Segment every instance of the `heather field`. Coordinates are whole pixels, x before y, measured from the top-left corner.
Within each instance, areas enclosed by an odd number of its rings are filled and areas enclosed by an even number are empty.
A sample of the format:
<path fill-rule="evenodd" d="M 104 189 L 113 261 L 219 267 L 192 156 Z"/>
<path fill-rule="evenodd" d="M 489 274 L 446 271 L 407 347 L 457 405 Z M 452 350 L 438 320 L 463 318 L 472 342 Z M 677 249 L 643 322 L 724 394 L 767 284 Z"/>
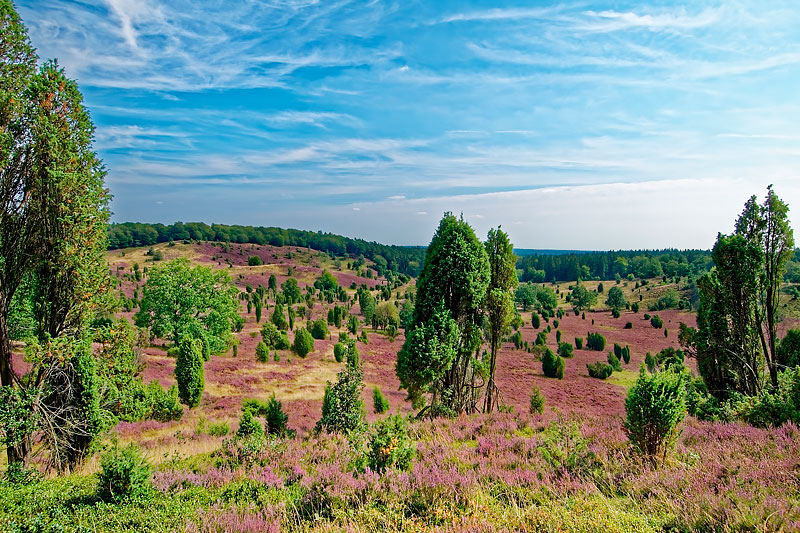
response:
<path fill-rule="evenodd" d="M 366 434 L 318 434 L 313 430 L 321 412 L 326 383 L 334 381 L 342 366 L 332 354 L 341 328 L 331 327 L 328 338 L 316 341 L 313 352 L 301 358 L 289 350 L 278 350 L 279 361 L 258 362 L 255 354 L 261 327 L 271 313 L 269 298 L 261 320 L 240 301 L 244 325 L 236 335 L 239 349 L 212 356 L 205 366 L 205 388 L 198 406 L 187 410 L 179 421 L 119 422 L 110 437 L 120 444 L 135 443 L 153 468 L 150 492 L 120 504 L 101 503 L 96 496 L 97 455 L 69 476 L 46 479 L 23 488 L 0 487 L 0 521 L 10 531 L 53 531 L 54 523 L 69 531 L 376 531 L 787 531 L 800 529 L 800 430 L 790 423 L 780 428 L 757 429 L 742 423 L 703 422 L 689 417 L 682 423 L 675 453 L 657 469 L 635 452 L 623 429 L 626 395 L 648 353 L 678 347 L 678 324 L 696 325 L 694 312 L 671 309 L 659 311 L 664 328 L 654 328 L 642 311 L 623 310 L 617 319 L 600 303 L 595 311 L 575 314 L 563 298 L 571 284 L 551 285 L 558 295 L 563 317 L 544 319 L 534 329 L 530 311 L 520 311 L 522 349 L 509 340 L 502 343 L 496 368 L 501 413 L 464 415 L 451 419 L 409 420 L 407 447 L 415 451 L 409 468 L 374 471 L 364 465 L 370 451 Z M 181 257 L 228 272 L 239 291 L 266 285 L 271 274 L 281 283 L 294 276 L 302 290 L 328 269 L 354 302 L 348 313 L 361 314 L 353 286 L 379 288 L 387 280 L 348 267 L 349 261 L 305 248 L 244 244 L 180 243 L 109 252 L 108 261 L 120 294 L 129 299 L 140 295 L 146 276 L 137 281 L 133 267 L 153 268 L 152 253 L 160 251 L 165 261 Z M 405 337 L 401 329 L 393 340 L 382 330 L 363 325 L 367 340 L 355 343 L 362 363 L 367 423 L 387 418 L 372 411 L 372 389 L 378 387 L 389 402 L 389 413 L 412 417 L 416 413 L 401 387 L 394 366 Z M 281 401 L 294 435 L 258 441 L 234 438 L 245 399 L 267 400 L 273 395 Z M 548 326 L 547 346 L 557 351 L 556 330 L 567 343 L 601 332 L 609 344 L 604 352 L 578 348 L 566 362 L 563 380 L 544 377 L 536 351 L 527 349 Z M 167 354 L 168 342 L 154 337 L 142 353 L 143 381 L 169 386 L 175 383 L 175 356 Z M 604 360 L 615 343 L 630 347 L 631 361 L 605 381 L 589 377 L 585 365 Z M 630 301 L 653 302 L 672 284 L 653 279 L 647 288 L 620 283 Z M 531 392 L 536 386 L 545 398 L 544 414 L 529 414 Z M 390 291 L 399 308 L 414 279 Z M 332 304 L 316 302 L 309 320 L 324 318 Z M 247 266 L 250 256 L 258 256 L 263 265 Z M 132 321 L 133 312 L 120 311 L 119 316 Z M 305 316 L 295 324 L 295 331 L 309 321 Z M 18 353 L 15 364 L 25 365 Z M 696 371 L 694 360 L 685 363 Z"/>

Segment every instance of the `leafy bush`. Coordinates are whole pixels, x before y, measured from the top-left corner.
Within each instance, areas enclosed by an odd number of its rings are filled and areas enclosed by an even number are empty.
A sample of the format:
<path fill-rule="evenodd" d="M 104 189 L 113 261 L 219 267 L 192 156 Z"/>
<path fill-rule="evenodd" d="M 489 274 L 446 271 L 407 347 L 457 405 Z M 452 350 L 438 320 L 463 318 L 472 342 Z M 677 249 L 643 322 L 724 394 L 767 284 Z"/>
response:
<path fill-rule="evenodd" d="M 678 425 L 684 419 L 686 410 L 685 393 L 685 373 L 663 372 L 648 374 L 642 369 L 637 380 L 629 392 L 625 402 L 626 416 L 624 427 L 626 434 L 637 449 L 649 459 L 654 467 L 663 462 L 678 437 Z"/>
<path fill-rule="evenodd" d="M 258 266 L 263 265 L 263 262 L 259 256 L 249 256 L 248 259 L 248 265 L 251 266 Z"/>
<path fill-rule="evenodd" d="M 256 346 L 255 352 L 256 358 L 259 362 L 265 363 L 269 361 L 269 356 L 270 354 L 268 346 L 262 341 L 259 341 Z"/>
<path fill-rule="evenodd" d="M 275 349 L 280 350 L 285 350 L 291 348 L 291 344 L 289 340 L 286 332 L 281 332 L 274 346 Z"/>
<path fill-rule="evenodd" d="M 342 342 L 338 342 L 334 347 L 334 357 L 337 362 L 341 363 L 344 359 L 347 349 L 346 345 Z"/>
<path fill-rule="evenodd" d="M 522 336 L 520 331 L 516 331 L 512 336 L 511 339 L 514 344 L 515 348 L 518 349 L 522 348 L 523 344 L 523 341 Z"/>
<path fill-rule="evenodd" d="M 631 311 L 634 313 L 638 313 L 640 308 L 640 307 L 638 302 L 635 302 L 631 304 Z"/>
<path fill-rule="evenodd" d="M 327 322 L 324 320 L 320 319 L 313 322 L 310 329 L 311 336 L 315 339 L 319 340 L 323 340 L 327 337 L 329 332 Z"/>
<path fill-rule="evenodd" d="M 609 352 L 608 357 L 608 364 L 612 367 L 614 371 L 618 371 L 618 372 L 622 370 L 621 364 L 619 359 L 613 352 Z"/>
<path fill-rule="evenodd" d="M 102 455 L 100 469 L 98 476 L 98 495 L 102 500 L 110 502 L 121 502 L 147 493 L 150 487 L 150 476 L 151 470 L 147 461 L 143 458 L 139 449 L 135 444 L 131 444 L 124 448 L 115 446 Z"/>
<path fill-rule="evenodd" d="M 242 438 L 253 436 L 264 436 L 264 427 L 254 418 L 253 413 L 250 409 L 244 408 L 239 421 L 239 428 L 237 429 L 236 436 Z"/>
<path fill-rule="evenodd" d="M 273 393 L 268 402 L 267 403 L 264 416 L 265 420 L 266 430 L 268 434 L 281 436 L 287 432 L 288 415 L 282 410 L 282 403 L 278 401 Z"/>
<path fill-rule="evenodd" d="M 536 345 L 546 346 L 547 337 L 547 333 L 543 331 L 538 333 L 535 342 Z"/>
<path fill-rule="evenodd" d="M 633 327 L 632 321 L 631 323 L 630 321 L 625 323 L 624 329 L 632 329 Z"/>
<path fill-rule="evenodd" d="M 655 357 L 649 352 L 647 352 L 645 358 L 645 365 L 647 369 L 650 373 L 654 373 L 656 371 L 658 363 Z"/>
<path fill-rule="evenodd" d="M 199 340 L 184 336 L 179 342 L 179 352 L 176 363 L 175 372 L 179 396 L 182 402 L 190 408 L 199 405 L 204 387 L 204 359 L 202 351 L 202 344 Z"/>
<path fill-rule="evenodd" d="M 558 350 L 558 356 L 565 358 L 569 358 L 573 357 L 574 353 L 572 344 L 564 342 L 559 343 Z"/>
<path fill-rule="evenodd" d="M 214 437 L 225 436 L 230 432 L 230 428 L 227 422 L 223 421 L 211 425 L 208 429 L 208 434 Z"/>
<path fill-rule="evenodd" d="M 377 414 L 381 414 L 387 412 L 390 406 L 388 401 L 381 392 L 380 388 L 376 386 L 373 390 L 373 398 L 374 412 Z"/>
<path fill-rule="evenodd" d="M 574 342 L 575 344 L 575 348 L 579 350 L 583 349 L 583 338 L 579 337 L 576 337 Z"/>
<path fill-rule="evenodd" d="M 602 334 L 598 333 L 587 333 L 587 339 L 586 343 L 588 349 L 598 351 L 604 351 L 606 344 L 606 339 Z"/>
<path fill-rule="evenodd" d="M 757 396 L 747 397 L 741 396 L 736 398 L 732 403 L 733 410 L 739 418 L 752 425 L 758 427 L 780 426 L 788 422 L 800 423 L 800 366 L 778 373 L 778 387 L 767 386 Z"/>
<path fill-rule="evenodd" d="M 599 361 L 592 364 L 588 364 L 586 365 L 589 376 L 595 378 L 601 379 L 605 379 L 612 375 L 614 368 L 610 365 Z"/>
<path fill-rule="evenodd" d="M 532 327 L 537 330 L 540 326 L 540 318 L 538 314 L 539 313 L 533 312 L 531 317 L 532 323 Z"/>
<path fill-rule="evenodd" d="M 382 474 L 388 468 L 395 468 L 401 470 L 408 470 L 415 455 L 415 450 L 409 438 L 405 419 L 398 415 L 391 415 L 385 419 L 375 422 L 370 433 L 368 448 L 368 464 L 371 470 Z"/>
<path fill-rule="evenodd" d="M 530 414 L 542 414 L 544 410 L 545 404 L 545 398 L 538 387 L 534 386 L 530 398 L 530 405 L 529 410 Z"/>
<path fill-rule="evenodd" d="M 275 347 L 279 343 L 280 333 L 278 329 L 273 322 L 265 322 L 261 329 L 261 336 L 264 343 L 269 347 Z"/>
<path fill-rule="evenodd" d="M 777 358 L 779 363 L 787 367 L 791 368 L 796 366 L 800 366 L 800 330 L 790 329 L 780 341 L 777 348 Z"/>
<path fill-rule="evenodd" d="M 562 332 L 561 330 L 557 330 L 556 333 L 556 342 L 560 344 L 561 342 Z"/>
<path fill-rule="evenodd" d="M 331 432 L 349 432 L 363 427 L 364 406 L 360 396 L 363 388 L 363 376 L 357 350 L 354 342 L 349 342 L 345 368 L 338 373 L 336 384 L 327 383 L 323 399 L 322 412 L 322 417 L 317 423 L 315 428 L 317 432 L 324 430 Z"/>
<path fill-rule="evenodd" d="M 155 380 L 146 385 L 145 392 L 150 408 L 150 413 L 148 418 L 162 422 L 177 421 L 181 419 L 184 413 L 184 409 L 180 404 L 177 385 L 172 385 L 166 390 Z"/>
<path fill-rule="evenodd" d="M 629 364 L 630 363 L 631 355 L 630 348 L 629 346 L 625 346 L 621 351 L 621 357 L 625 364 Z"/>
<path fill-rule="evenodd" d="M 548 347 L 545 351 L 542 357 L 542 365 L 544 376 L 552 378 L 563 379 L 565 364 L 564 359 L 556 355 Z"/>
<path fill-rule="evenodd" d="M 297 330 L 292 348 L 295 353 L 301 357 L 305 357 L 306 355 L 314 350 L 314 339 L 311 333 L 306 328 L 301 328 Z"/>
<path fill-rule="evenodd" d="M 622 315 L 620 315 L 620 311 L 618 309 L 614 308 L 613 310 L 612 308 L 612 317 L 614 318 L 618 318 Z"/>

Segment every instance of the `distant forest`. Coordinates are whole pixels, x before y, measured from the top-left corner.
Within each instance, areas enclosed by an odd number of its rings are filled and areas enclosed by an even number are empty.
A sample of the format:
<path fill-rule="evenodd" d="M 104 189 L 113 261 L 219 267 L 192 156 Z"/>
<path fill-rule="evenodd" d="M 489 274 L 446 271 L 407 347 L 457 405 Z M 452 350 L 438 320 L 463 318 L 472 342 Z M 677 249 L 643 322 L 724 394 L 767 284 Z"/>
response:
<path fill-rule="evenodd" d="M 269 244 L 275 246 L 291 246 L 306 247 L 334 255 L 362 256 L 374 262 L 375 268 L 379 275 L 384 275 L 388 270 L 413 276 L 419 275 L 425 252 L 425 247 L 409 247 L 385 245 L 360 239 L 349 238 L 329 233 L 280 228 L 214 224 L 177 222 L 171 225 L 127 222 L 110 224 L 109 229 L 109 250 L 137 246 L 147 246 L 162 242 L 190 240 L 261 244 Z"/>

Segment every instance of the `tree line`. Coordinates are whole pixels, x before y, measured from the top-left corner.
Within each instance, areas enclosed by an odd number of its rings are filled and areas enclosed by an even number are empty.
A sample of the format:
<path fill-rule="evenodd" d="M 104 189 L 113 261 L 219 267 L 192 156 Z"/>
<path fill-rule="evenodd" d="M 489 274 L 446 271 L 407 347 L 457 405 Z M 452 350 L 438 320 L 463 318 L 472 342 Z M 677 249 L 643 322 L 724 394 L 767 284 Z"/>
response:
<path fill-rule="evenodd" d="M 383 276 L 389 271 L 415 276 L 419 274 L 425 251 L 423 247 L 407 247 L 381 244 L 360 239 L 350 238 L 330 233 L 281 228 L 215 224 L 210 225 L 198 222 L 185 223 L 179 222 L 168 225 L 157 223 L 140 223 L 127 222 L 110 224 L 108 231 L 108 249 L 114 249 L 138 246 L 147 246 L 163 242 L 188 240 L 247 243 L 263 245 L 307 247 L 336 256 L 348 255 L 355 257 L 361 256 L 372 261 L 379 276 Z"/>

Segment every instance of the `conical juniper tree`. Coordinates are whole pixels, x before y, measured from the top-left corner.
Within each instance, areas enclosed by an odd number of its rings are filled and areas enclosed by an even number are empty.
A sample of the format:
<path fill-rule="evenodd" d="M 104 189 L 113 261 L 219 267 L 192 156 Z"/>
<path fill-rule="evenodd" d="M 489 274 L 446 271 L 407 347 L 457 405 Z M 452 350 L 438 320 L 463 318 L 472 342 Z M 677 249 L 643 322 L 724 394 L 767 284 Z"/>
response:
<path fill-rule="evenodd" d="M 424 266 L 417 283 L 417 298 L 412 327 L 398 356 L 396 371 L 402 386 L 415 404 L 420 405 L 427 399 L 431 415 L 476 411 L 481 387 L 477 370 L 479 365 L 474 356 L 481 344 L 482 306 L 491 276 L 490 266 L 485 247 L 477 238 L 473 230 L 463 218 L 457 218 L 451 213 L 445 213 L 426 252 Z"/>

